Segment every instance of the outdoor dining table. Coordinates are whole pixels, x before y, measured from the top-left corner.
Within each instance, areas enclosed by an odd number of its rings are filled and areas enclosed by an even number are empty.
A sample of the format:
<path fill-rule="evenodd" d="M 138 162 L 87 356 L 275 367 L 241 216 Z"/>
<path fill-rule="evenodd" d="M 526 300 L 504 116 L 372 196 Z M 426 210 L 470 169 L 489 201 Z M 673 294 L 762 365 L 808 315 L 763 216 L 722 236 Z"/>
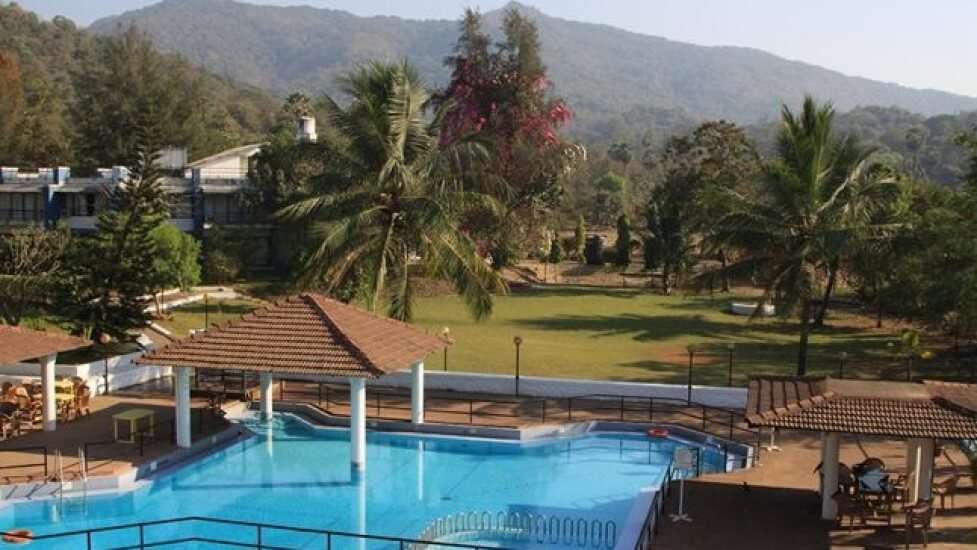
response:
<path fill-rule="evenodd" d="M 129 443 L 135 443 L 135 435 L 138 430 L 139 422 L 144 419 L 149 419 L 148 432 L 150 436 L 154 436 L 155 415 L 154 411 L 149 409 L 133 408 L 116 414 L 112 416 L 113 424 L 114 440 L 118 442 Z M 124 439 L 120 439 L 119 434 L 119 422 L 129 422 L 129 428 L 128 438 Z"/>

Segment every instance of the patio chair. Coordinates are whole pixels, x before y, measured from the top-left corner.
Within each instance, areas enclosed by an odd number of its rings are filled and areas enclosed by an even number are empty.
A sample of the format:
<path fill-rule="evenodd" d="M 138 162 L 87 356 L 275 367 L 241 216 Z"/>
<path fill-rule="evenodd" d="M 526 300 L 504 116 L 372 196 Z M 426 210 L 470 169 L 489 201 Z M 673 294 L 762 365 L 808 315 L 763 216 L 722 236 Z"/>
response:
<path fill-rule="evenodd" d="M 951 502 L 951 508 L 955 505 L 954 498 L 959 480 L 959 475 L 955 473 L 946 478 L 933 484 L 932 489 L 933 494 L 940 497 L 940 508 L 945 510 L 945 500 L 949 495 Z"/>
<path fill-rule="evenodd" d="M 866 473 L 873 470 L 885 470 L 885 464 L 882 459 L 875 457 L 868 457 L 863 462 L 853 465 L 852 470 L 856 477 L 860 477 Z"/>
<path fill-rule="evenodd" d="M 0 439 L 4 440 L 8 439 L 12 435 L 16 435 L 18 431 L 18 426 L 14 416 L 0 414 Z"/>
<path fill-rule="evenodd" d="M 845 516 L 849 519 L 848 531 L 854 530 L 853 529 L 856 518 L 863 527 L 867 524 L 867 519 L 872 513 L 863 500 L 856 496 L 839 490 L 831 498 L 836 502 L 838 510 L 838 528 L 843 527 Z"/>
<path fill-rule="evenodd" d="M 914 531 L 920 531 L 922 535 L 923 543 L 924 548 L 928 546 L 928 531 L 931 527 L 931 523 L 934 512 L 932 504 L 932 500 L 921 500 L 917 504 L 905 508 L 906 518 L 906 535 L 905 548 L 909 550 L 912 539 L 912 535 Z"/>
<path fill-rule="evenodd" d="M 76 414 L 78 417 L 91 414 L 90 406 L 91 394 L 90 388 L 87 385 L 83 384 L 77 388 L 75 403 Z"/>

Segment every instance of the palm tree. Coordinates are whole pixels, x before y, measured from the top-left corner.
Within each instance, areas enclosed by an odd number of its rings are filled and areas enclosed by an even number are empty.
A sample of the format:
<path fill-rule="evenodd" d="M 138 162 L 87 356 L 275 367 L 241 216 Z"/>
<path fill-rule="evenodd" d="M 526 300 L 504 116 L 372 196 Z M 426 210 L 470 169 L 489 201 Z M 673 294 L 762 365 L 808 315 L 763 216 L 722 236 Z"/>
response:
<path fill-rule="evenodd" d="M 327 96 L 325 102 L 328 118 L 338 137 L 323 146 L 326 169 L 311 182 L 315 191 L 277 212 L 279 219 L 306 224 L 315 245 L 305 259 L 299 279 L 300 285 L 322 284 L 328 293 L 353 284 L 374 312 L 385 302 L 389 316 L 406 321 L 412 317 L 415 278 L 418 273 L 450 281 L 477 320 L 491 315 L 493 293 L 506 291 L 505 283 L 478 252 L 475 241 L 462 229 L 458 216 L 469 207 L 497 211 L 496 202 L 478 190 L 476 172 L 480 161 L 488 157 L 480 144 L 465 141 L 446 147 L 438 147 L 439 112 L 431 120 L 425 117 L 428 95 L 414 70 L 406 63 L 389 65 L 373 62 L 355 69 L 340 80 L 342 90 L 353 99 L 346 109 Z"/>
<path fill-rule="evenodd" d="M 764 167 L 762 176 L 754 192 L 747 193 L 732 189 L 720 190 L 712 199 L 725 210 L 716 225 L 715 242 L 742 251 L 742 258 L 719 271 L 736 276 L 758 274 L 763 286 L 762 301 L 775 303 L 781 316 L 797 314 L 801 322 L 797 367 L 798 375 L 806 374 L 808 344 L 815 304 L 819 301 L 821 272 L 837 273 L 843 252 L 859 239 L 870 239 L 879 228 L 873 225 L 865 197 L 883 180 L 875 170 L 869 170 L 868 157 L 872 151 L 857 148 L 851 140 L 837 141 L 832 136 L 833 109 L 830 104 L 819 105 L 810 97 L 806 97 L 801 111 L 797 116 L 785 105 L 782 110 L 782 126 L 778 141 L 778 156 Z M 708 272 L 699 278 L 714 275 Z"/>

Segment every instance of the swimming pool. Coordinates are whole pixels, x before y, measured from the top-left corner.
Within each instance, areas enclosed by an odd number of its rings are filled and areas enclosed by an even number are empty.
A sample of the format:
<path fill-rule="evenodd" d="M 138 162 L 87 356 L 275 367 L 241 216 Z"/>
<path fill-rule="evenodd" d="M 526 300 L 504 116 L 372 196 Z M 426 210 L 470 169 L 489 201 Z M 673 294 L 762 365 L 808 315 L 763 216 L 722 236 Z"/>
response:
<path fill-rule="evenodd" d="M 0 510 L 0 529 L 26 528 L 40 534 L 71 531 L 189 516 L 221 518 L 250 522 L 412 538 L 435 536 L 444 541 L 513 548 L 564 547 L 613 548 L 622 535 L 642 488 L 660 486 L 675 447 L 696 445 L 672 439 L 653 439 L 639 433 L 599 433 L 528 443 L 426 435 L 368 432 L 366 473 L 350 474 L 348 430 L 317 428 L 283 413 L 266 424 L 250 417 L 243 422 L 257 434 L 191 463 L 157 476 L 138 490 L 103 496 L 13 504 Z M 145 540 L 168 540 L 191 529 L 254 541 L 254 531 L 213 525 L 194 522 L 190 525 L 161 525 L 146 529 Z M 264 544 L 295 548 L 326 548 L 322 536 L 268 531 Z M 138 533 L 131 531 L 96 533 L 93 548 L 109 548 L 138 544 Z M 716 471 L 725 468 L 723 453 L 707 448 L 702 453 L 702 469 Z M 83 536 L 74 540 L 35 541 L 30 548 L 86 548 Z M 358 541 L 335 540 L 334 547 L 396 548 L 383 541 Z M 565 536 L 539 538 L 538 528 L 556 530 L 570 524 Z M 227 548 L 232 546 L 191 544 L 166 548 Z M 572 526 L 586 525 L 588 534 L 584 542 Z M 499 528 L 513 525 L 513 517 L 523 529 Z"/>

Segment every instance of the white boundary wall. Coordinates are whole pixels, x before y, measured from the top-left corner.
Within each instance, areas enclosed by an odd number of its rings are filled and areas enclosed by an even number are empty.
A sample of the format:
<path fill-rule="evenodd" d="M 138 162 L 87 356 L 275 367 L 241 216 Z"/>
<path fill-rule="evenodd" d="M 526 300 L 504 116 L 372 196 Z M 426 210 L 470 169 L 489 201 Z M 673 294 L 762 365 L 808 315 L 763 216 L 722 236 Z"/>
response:
<path fill-rule="evenodd" d="M 687 396 L 687 386 L 683 385 L 609 381 L 521 376 L 519 388 L 521 396 L 546 397 L 570 397 L 591 394 L 603 394 L 621 396 L 667 398 L 685 400 Z M 504 375 L 426 370 L 425 375 L 425 389 L 434 389 L 497 394 L 512 396 L 516 390 L 514 376 Z M 692 401 L 716 407 L 745 409 L 748 389 L 710 386 L 693 386 Z M 401 371 L 368 381 L 368 385 L 409 388 L 411 384 L 410 371 Z"/>
<path fill-rule="evenodd" d="M 153 367 L 137 365 L 133 361 L 144 353 L 134 352 L 107 358 L 109 386 L 110 391 L 171 375 L 171 369 L 167 367 Z M 77 376 L 85 380 L 94 395 L 104 394 L 105 360 L 97 360 L 92 362 L 74 365 L 56 364 L 55 374 L 67 378 Z M 40 380 L 40 366 L 35 363 L 13 363 L 0 366 L 0 381 L 22 382 L 31 379 Z"/>

